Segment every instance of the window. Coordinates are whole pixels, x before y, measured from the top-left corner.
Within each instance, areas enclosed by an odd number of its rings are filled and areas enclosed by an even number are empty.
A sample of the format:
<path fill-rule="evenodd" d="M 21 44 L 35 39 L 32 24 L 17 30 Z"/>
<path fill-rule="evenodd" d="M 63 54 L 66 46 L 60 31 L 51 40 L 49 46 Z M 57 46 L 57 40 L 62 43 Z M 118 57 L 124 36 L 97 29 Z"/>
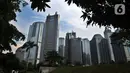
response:
<path fill-rule="evenodd" d="M 128 52 L 130 56 L 130 47 L 128 47 Z"/>
<path fill-rule="evenodd" d="M 36 34 L 36 27 L 37 29 L 36 23 L 33 27 L 32 36 L 33 38 Z"/>
<path fill-rule="evenodd" d="M 50 21 L 54 21 L 54 18 L 51 18 Z"/>

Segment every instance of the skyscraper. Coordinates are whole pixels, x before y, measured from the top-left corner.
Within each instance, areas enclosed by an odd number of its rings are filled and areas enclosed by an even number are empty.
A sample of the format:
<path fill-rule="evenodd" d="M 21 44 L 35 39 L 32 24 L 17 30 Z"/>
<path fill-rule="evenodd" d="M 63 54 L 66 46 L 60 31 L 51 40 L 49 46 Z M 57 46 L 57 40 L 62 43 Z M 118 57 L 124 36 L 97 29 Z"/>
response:
<path fill-rule="evenodd" d="M 42 40 L 43 43 L 41 53 L 40 61 L 44 61 L 44 55 L 49 51 L 53 51 L 51 50 L 57 51 L 58 50 L 58 46 L 59 32 L 59 16 L 56 11 L 55 15 L 48 15 L 46 19 L 44 31 L 43 40 L 42 38 L 43 42 Z"/>
<path fill-rule="evenodd" d="M 110 36 L 111 36 L 113 32 L 111 32 L 111 30 L 107 27 L 105 27 L 104 35 L 105 37 L 108 41 L 108 42 L 110 53 L 111 60 L 115 61 L 114 54 L 111 42 L 111 40 Z"/>
<path fill-rule="evenodd" d="M 125 51 L 126 60 L 129 61 L 130 61 L 130 47 L 128 46 L 129 42 L 129 40 L 127 40 L 123 43 L 122 44 L 123 47 L 121 47 L 125 49 L 124 50 L 122 49 L 124 51 Z M 115 33 L 119 33 L 120 29 L 119 27 L 115 32 Z M 115 38 L 111 38 L 113 39 Z M 116 39 L 115 41 L 117 41 Z M 115 40 L 113 40 L 113 41 L 114 41 Z M 121 46 L 121 45 L 120 44 L 120 46 Z M 125 45 L 125 46 L 124 47 L 124 45 Z M 125 58 L 125 57 L 124 56 L 124 58 Z"/>
<path fill-rule="evenodd" d="M 124 43 L 120 44 L 119 45 L 119 40 L 116 39 L 116 37 L 109 37 L 113 34 L 112 33 L 110 29 L 106 27 L 104 33 L 105 37 L 108 41 L 110 51 L 111 59 L 112 60 L 116 62 L 126 62 L 126 57 L 125 50 L 123 44 Z M 118 33 L 120 29 L 118 29 L 114 32 L 117 32 Z"/>
<path fill-rule="evenodd" d="M 109 63 L 111 62 L 110 53 L 108 42 L 108 40 L 103 38 L 99 44 L 100 56 L 100 60 L 101 58 L 100 63 L 110 64 Z"/>
<path fill-rule="evenodd" d="M 100 43 L 103 38 L 100 34 L 95 34 L 91 41 L 90 40 L 90 45 L 91 57 L 92 63 L 93 65 L 98 64 L 101 62 L 100 51 L 99 43 Z"/>
<path fill-rule="evenodd" d="M 71 38 L 70 41 L 71 42 L 70 45 L 70 63 L 75 65 L 75 64 L 79 63 L 77 64 L 82 64 L 82 51 L 83 53 L 82 47 L 81 38 Z"/>
<path fill-rule="evenodd" d="M 27 41 L 31 41 L 38 45 L 38 48 L 34 47 L 31 49 L 30 48 L 30 53 L 28 61 L 32 63 L 33 64 L 34 64 L 39 61 L 36 60 L 39 59 L 40 55 L 41 46 L 42 42 L 41 44 L 42 40 L 42 37 L 44 25 L 44 22 L 35 22 L 31 25 L 30 26 L 28 36 Z M 26 54 L 26 58 L 27 58 L 28 52 Z M 26 60 L 27 60 L 28 59 L 26 59 Z"/>
<path fill-rule="evenodd" d="M 126 55 L 127 61 L 130 61 L 130 47 L 128 46 L 124 46 L 125 53 Z M 124 43 L 122 44 L 126 45 L 128 40 Z"/>
<path fill-rule="evenodd" d="M 118 43 L 118 40 L 114 40 L 114 38 L 110 38 L 113 40 L 111 40 L 112 42 L 112 46 L 115 58 L 115 62 L 118 62 L 116 63 L 121 62 L 126 62 L 127 61 L 124 47 L 123 45 Z"/>
<path fill-rule="evenodd" d="M 91 59 L 90 46 L 90 41 L 86 38 L 84 39 L 82 39 L 82 43 L 83 55 L 83 64 L 86 65 L 91 65 Z"/>
<path fill-rule="evenodd" d="M 67 64 L 70 63 L 70 54 L 71 52 L 70 47 L 70 43 L 71 45 L 70 39 L 75 38 L 76 38 L 76 33 L 74 32 L 70 32 L 72 33 L 66 33 L 65 44 L 65 61 Z"/>
<path fill-rule="evenodd" d="M 118 62 L 116 63 L 121 62 L 126 62 L 127 60 L 127 56 L 128 56 L 126 52 L 125 53 L 126 49 L 123 44 L 124 43 L 119 43 L 119 40 L 116 39 L 116 37 L 111 37 L 111 41 L 114 55 L 115 59 L 115 62 Z M 118 29 L 114 32 L 117 33 L 118 33 L 120 29 Z"/>
<path fill-rule="evenodd" d="M 65 47 L 65 42 L 64 38 L 60 37 L 59 40 L 59 45 L 58 52 L 60 56 L 64 57 Z"/>

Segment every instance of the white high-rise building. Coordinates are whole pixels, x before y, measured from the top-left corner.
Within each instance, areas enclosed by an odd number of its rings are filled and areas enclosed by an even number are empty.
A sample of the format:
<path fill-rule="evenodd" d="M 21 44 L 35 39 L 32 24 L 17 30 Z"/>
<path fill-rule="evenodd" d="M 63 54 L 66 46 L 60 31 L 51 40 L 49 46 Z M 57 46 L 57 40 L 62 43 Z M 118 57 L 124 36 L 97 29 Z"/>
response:
<path fill-rule="evenodd" d="M 61 37 L 59 39 L 59 45 L 58 52 L 60 56 L 64 57 L 65 49 L 65 39 Z"/>
<path fill-rule="evenodd" d="M 42 38 L 43 42 L 40 58 L 41 63 L 42 62 L 46 59 L 44 59 L 44 54 L 45 56 L 48 51 L 53 51 L 51 50 L 57 51 L 58 50 L 58 46 L 59 34 L 59 16 L 56 11 L 55 15 L 48 15 L 46 19 L 44 30 L 43 39 Z"/>
<path fill-rule="evenodd" d="M 108 42 L 108 40 L 104 38 L 103 38 L 99 44 L 100 56 L 100 63 L 101 63 L 104 64 L 102 63 L 109 64 L 111 62 L 110 53 Z"/>
<path fill-rule="evenodd" d="M 91 56 L 92 64 L 96 65 L 94 64 L 100 64 L 101 62 L 100 49 L 99 43 L 100 43 L 103 38 L 100 34 L 95 34 L 91 41 L 90 40 L 90 44 L 91 50 L 90 48 L 91 54 Z"/>
<path fill-rule="evenodd" d="M 82 39 L 82 43 L 83 55 L 83 63 L 86 65 L 91 65 L 91 57 L 90 46 L 90 42 L 87 38 L 83 38 L 85 39 Z"/>
<path fill-rule="evenodd" d="M 111 30 L 107 27 L 106 26 L 104 33 L 105 39 L 109 40 L 108 41 L 109 48 L 110 50 L 110 54 L 111 60 L 115 61 L 114 54 L 111 42 L 111 40 L 110 36 L 111 36 L 113 32 L 111 32 Z"/>
<path fill-rule="evenodd" d="M 27 59 L 28 53 L 28 51 L 25 56 L 26 56 L 26 60 L 28 60 L 28 62 L 32 62 L 30 63 L 34 64 L 38 62 L 40 57 L 40 53 L 42 42 L 42 38 L 44 26 L 44 22 L 35 22 L 31 25 L 30 26 L 28 36 L 27 41 L 30 41 L 35 42 L 33 43 L 38 45 L 38 48 L 36 47 L 31 48 L 30 50 L 30 54 L 28 59 Z"/>

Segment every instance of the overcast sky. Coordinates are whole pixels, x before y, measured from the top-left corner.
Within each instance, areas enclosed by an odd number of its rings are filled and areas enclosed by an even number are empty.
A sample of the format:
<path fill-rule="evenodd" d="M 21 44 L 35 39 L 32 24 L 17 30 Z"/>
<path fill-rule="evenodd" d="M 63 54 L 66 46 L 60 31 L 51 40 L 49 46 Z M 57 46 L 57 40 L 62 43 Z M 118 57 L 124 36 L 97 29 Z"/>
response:
<path fill-rule="evenodd" d="M 65 37 L 66 32 L 68 32 L 75 31 L 77 36 L 77 37 L 88 38 L 90 41 L 94 35 L 95 34 L 101 34 L 103 36 L 104 27 L 99 28 L 98 26 L 88 26 L 86 29 L 86 22 L 84 22 L 82 18 L 79 17 L 82 15 L 82 9 L 77 7 L 75 4 L 71 4 L 69 7 L 68 5 L 65 1 L 64 3 L 65 0 L 50 0 L 52 1 L 48 4 L 52 7 L 51 8 L 47 8 L 46 11 L 47 12 L 38 12 L 35 10 L 33 11 L 30 6 L 30 2 L 29 5 L 23 8 L 22 7 L 22 12 L 18 13 L 17 14 L 17 20 L 19 21 L 15 22 L 11 22 L 14 23 L 19 30 L 27 36 L 29 30 L 29 26 L 33 23 L 39 21 L 45 22 L 46 18 L 46 17 L 48 14 L 53 15 L 57 11 L 60 16 L 60 26 L 59 30 L 60 29 L 59 34 L 61 37 Z M 23 43 L 24 42 L 18 42 L 18 46 L 16 47 L 12 46 L 12 48 L 16 48 L 12 50 L 15 51 L 17 47 L 21 46 Z M 28 0 L 25 1 L 29 2 Z M 24 43 L 25 41 L 26 41 L 25 39 Z"/>

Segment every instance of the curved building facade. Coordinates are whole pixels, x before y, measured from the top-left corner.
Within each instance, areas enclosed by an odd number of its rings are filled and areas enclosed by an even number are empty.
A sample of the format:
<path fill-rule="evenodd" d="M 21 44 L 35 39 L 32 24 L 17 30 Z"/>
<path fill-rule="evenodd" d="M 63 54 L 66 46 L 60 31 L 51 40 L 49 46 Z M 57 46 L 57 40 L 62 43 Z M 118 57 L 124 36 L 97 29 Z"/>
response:
<path fill-rule="evenodd" d="M 86 65 L 91 65 L 92 63 L 91 64 L 91 59 L 90 46 L 90 42 L 87 38 L 83 38 L 85 39 L 82 39 L 82 43 L 83 55 L 83 64 Z"/>
<path fill-rule="evenodd" d="M 100 49 L 99 44 L 103 38 L 100 34 L 98 34 L 94 35 L 94 36 L 90 42 L 90 46 L 91 56 L 92 63 L 93 65 L 98 64 L 101 62 L 100 51 Z"/>

